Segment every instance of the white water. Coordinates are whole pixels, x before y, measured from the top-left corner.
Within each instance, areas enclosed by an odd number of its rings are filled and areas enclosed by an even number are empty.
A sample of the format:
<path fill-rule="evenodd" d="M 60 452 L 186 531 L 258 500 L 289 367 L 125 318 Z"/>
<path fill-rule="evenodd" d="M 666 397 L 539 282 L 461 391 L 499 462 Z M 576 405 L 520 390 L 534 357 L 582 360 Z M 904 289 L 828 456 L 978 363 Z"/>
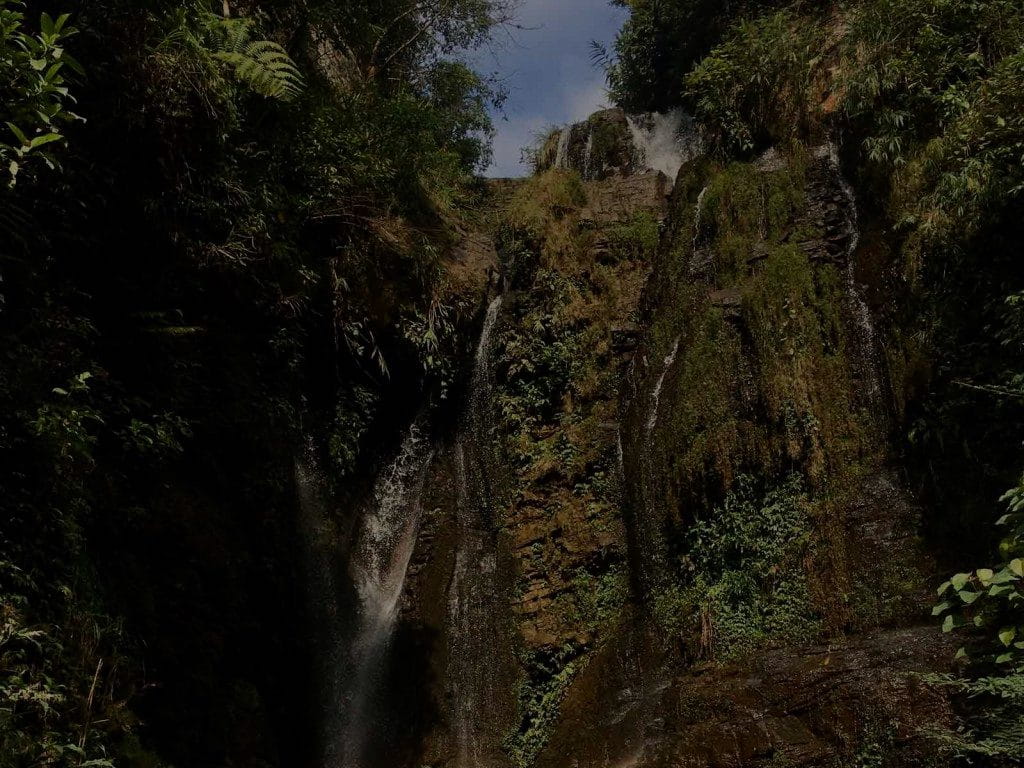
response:
<path fill-rule="evenodd" d="M 585 180 L 591 178 L 591 171 L 594 135 L 591 129 L 588 134 L 585 152 L 582 175 Z"/>
<path fill-rule="evenodd" d="M 698 142 L 693 132 L 687 129 L 685 113 L 677 110 L 665 114 L 655 113 L 626 117 L 634 145 L 646 167 L 664 173 L 673 183 L 683 163 L 692 158 L 698 149 Z"/>
<path fill-rule="evenodd" d="M 856 281 L 856 254 L 860 241 L 860 234 L 858 210 L 854 191 L 843 175 L 836 145 L 831 144 L 826 148 L 829 163 L 835 175 L 847 204 L 845 208 L 846 223 L 849 240 L 845 255 L 845 278 L 848 296 L 851 302 L 859 337 L 859 343 L 869 379 L 869 394 L 873 397 L 880 395 L 880 376 L 877 358 L 877 344 L 875 327 L 870 310 Z"/>
<path fill-rule="evenodd" d="M 681 337 L 677 337 L 669 353 L 665 358 L 663 362 L 663 369 L 656 383 L 651 395 L 651 406 L 646 426 L 646 431 L 649 436 L 652 433 L 657 423 L 659 413 L 660 397 L 665 380 L 675 362 L 681 341 Z"/>
<path fill-rule="evenodd" d="M 488 307 L 477 346 L 475 358 L 470 397 L 481 394 L 478 389 L 487 389 L 486 382 L 488 376 L 489 354 L 489 342 L 501 308 L 503 297 L 500 295 L 491 301 Z"/>
<path fill-rule="evenodd" d="M 704 202 L 709 187 L 705 186 L 699 194 L 696 203 L 696 207 L 694 223 L 694 232 L 692 246 L 694 251 L 697 251 L 698 243 L 700 237 Z"/>
<path fill-rule="evenodd" d="M 432 455 L 428 441 L 421 436 L 419 424 L 414 424 L 403 442 L 397 457 L 376 483 L 372 496 L 359 521 L 349 562 L 349 573 L 359 598 L 358 624 L 349 650 L 348 675 L 344 685 L 345 711 L 344 724 L 330 752 L 336 756 L 329 764 L 349 768 L 361 768 L 367 739 L 375 725 L 373 715 L 373 697 L 399 613 L 400 600 L 416 540 L 421 512 L 420 501 L 427 466 Z"/>
<path fill-rule="evenodd" d="M 496 649 L 488 632 L 494 621 L 494 611 L 501 611 L 496 578 L 496 556 L 492 537 L 488 533 L 484 510 L 491 500 L 487 478 L 487 459 L 491 438 L 489 433 L 491 400 L 490 371 L 491 340 L 503 298 L 499 295 L 489 305 L 478 342 L 464 419 L 456 448 L 456 458 L 459 486 L 457 517 L 459 534 L 454 569 L 448 593 L 448 622 L 451 641 L 448 685 L 452 703 L 452 725 L 456 768 L 483 768 L 484 748 L 480 735 L 483 724 L 488 722 L 488 706 L 494 694 L 494 681 L 490 671 Z"/>

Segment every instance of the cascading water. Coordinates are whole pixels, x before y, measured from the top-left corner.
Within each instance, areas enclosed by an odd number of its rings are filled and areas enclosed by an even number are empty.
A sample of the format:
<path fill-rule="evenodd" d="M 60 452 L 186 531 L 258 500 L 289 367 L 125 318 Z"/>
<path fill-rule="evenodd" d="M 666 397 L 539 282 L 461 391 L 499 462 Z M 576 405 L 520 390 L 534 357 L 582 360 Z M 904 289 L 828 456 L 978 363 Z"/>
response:
<path fill-rule="evenodd" d="M 489 304 L 479 340 L 463 419 L 456 449 L 459 488 L 458 509 L 458 542 L 453 573 L 448 594 L 448 618 L 450 645 L 448 688 L 452 706 L 452 729 L 456 768 L 484 768 L 488 764 L 483 734 L 487 729 L 498 682 L 492 666 L 496 653 L 496 621 L 503 607 L 497 577 L 496 538 L 492 530 L 489 511 L 493 493 L 489 478 L 493 465 L 491 422 L 492 395 L 490 362 L 491 340 L 503 299 L 499 296 Z"/>
<path fill-rule="evenodd" d="M 420 424 L 416 423 L 410 429 L 393 463 L 379 478 L 358 522 L 349 561 L 349 573 L 358 598 L 357 624 L 349 646 L 341 692 L 344 709 L 337 732 L 329 738 L 327 765 L 331 768 L 360 768 L 364 765 L 367 740 L 377 726 L 375 693 L 383 673 L 389 644 L 398 618 L 401 596 L 416 540 L 421 512 L 420 501 L 426 470 L 432 456 L 431 444 L 422 436 Z"/>
<path fill-rule="evenodd" d="M 870 309 L 856 280 L 856 255 L 860 240 L 859 218 L 856 197 L 852 187 L 843 175 L 836 145 L 830 144 L 826 149 L 828 160 L 846 202 L 844 211 L 848 240 L 845 252 L 845 281 L 857 331 L 857 340 L 868 383 L 868 395 L 875 401 L 880 395 L 880 383 L 881 379 L 877 357 L 877 343 L 875 327 Z"/>
<path fill-rule="evenodd" d="M 669 353 L 665 358 L 663 362 L 663 368 L 656 382 L 651 394 L 651 404 L 646 425 L 646 432 L 649 437 L 656 426 L 659 413 L 660 399 L 661 392 L 666 378 L 675 362 L 681 341 L 681 337 L 677 337 Z"/>
<path fill-rule="evenodd" d="M 567 125 L 561 130 L 556 150 L 556 155 L 554 163 L 554 168 L 561 169 L 566 169 L 568 166 L 568 152 L 573 126 Z"/>
<path fill-rule="evenodd" d="M 709 188 L 708 186 L 704 186 L 699 194 L 696 203 L 696 209 L 694 221 L 694 231 L 692 243 L 693 249 L 696 252 L 700 240 L 704 201 Z"/>
<path fill-rule="evenodd" d="M 700 141 L 685 113 L 677 111 L 664 114 L 652 113 L 629 116 L 617 110 L 607 110 L 586 121 L 564 126 L 559 132 L 552 168 L 577 170 L 585 181 L 602 178 L 612 171 L 631 173 L 645 169 L 663 172 L 673 183 L 682 164 L 696 155 L 700 149 Z M 614 137 L 621 129 L 623 139 L 609 149 L 608 138 L 610 128 Z"/>
<path fill-rule="evenodd" d="M 640 161 L 648 168 L 664 173 L 670 180 L 674 181 L 683 163 L 692 158 L 699 150 L 699 143 L 685 114 L 677 109 L 666 114 L 654 113 L 626 117 L 634 146 L 640 156 Z"/>

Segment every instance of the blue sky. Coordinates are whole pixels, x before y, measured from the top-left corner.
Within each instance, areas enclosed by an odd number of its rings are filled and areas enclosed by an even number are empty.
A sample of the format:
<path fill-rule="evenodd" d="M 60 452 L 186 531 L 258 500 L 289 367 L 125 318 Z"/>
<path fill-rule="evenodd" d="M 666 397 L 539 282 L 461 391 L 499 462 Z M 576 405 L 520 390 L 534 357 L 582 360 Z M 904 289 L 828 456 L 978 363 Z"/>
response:
<path fill-rule="evenodd" d="M 521 0 L 516 17 L 521 29 L 497 33 L 494 42 L 474 55 L 474 65 L 485 75 L 498 74 L 510 94 L 502 114 L 495 114 L 494 160 L 487 176 L 522 176 L 529 170 L 520 164 L 520 148 L 530 143 L 534 135 L 551 126 L 582 119 L 608 103 L 603 75 L 590 61 L 590 40 L 611 42 L 628 13 L 623 9 L 611 6 L 608 0 Z"/>

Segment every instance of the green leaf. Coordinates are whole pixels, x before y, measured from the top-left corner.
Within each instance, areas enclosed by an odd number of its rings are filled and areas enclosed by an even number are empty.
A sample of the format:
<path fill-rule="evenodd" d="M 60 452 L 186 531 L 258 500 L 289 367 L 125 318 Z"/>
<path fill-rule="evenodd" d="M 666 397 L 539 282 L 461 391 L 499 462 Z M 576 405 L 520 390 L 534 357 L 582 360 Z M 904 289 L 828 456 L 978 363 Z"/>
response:
<path fill-rule="evenodd" d="M 949 633 L 953 630 L 954 626 L 954 617 L 951 615 L 947 615 L 943 623 L 942 628 L 943 633 Z"/>
<path fill-rule="evenodd" d="M 1018 578 L 1007 568 L 1003 568 L 991 578 L 991 583 L 996 585 L 1013 583 Z"/>
<path fill-rule="evenodd" d="M 60 140 L 63 138 L 60 134 L 54 133 L 50 133 L 35 137 L 31 141 L 29 149 L 33 149 Z"/>
<path fill-rule="evenodd" d="M 5 123 L 24 147 L 30 144 L 29 140 L 23 132 L 14 124 L 10 122 Z"/>
<path fill-rule="evenodd" d="M 1009 563 L 1009 569 L 1018 577 L 1024 578 L 1024 559 L 1016 558 Z"/>
<path fill-rule="evenodd" d="M 72 70 L 74 72 L 80 76 L 85 76 L 85 71 L 81 64 L 72 56 L 65 51 L 63 51 L 60 56 L 60 60 L 68 65 Z"/>
<path fill-rule="evenodd" d="M 993 570 L 986 568 L 976 570 L 977 576 L 984 586 L 988 586 L 990 582 L 994 575 Z"/>
<path fill-rule="evenodd" d="M 932 612 L 932 616 L 939 616 L 947 610 L 953 606 L 949 601 L 944 601 L 940 603 L 933 607 Z"/>
<path fill-rule="evenodd" d="M 995 662 L 998 664 L 1002 664 L 1007 663 L 1013 660 L 1015 654 L 1009 653 L 1003 653 L 996 657 Z"/>
<path fill-rule="evenodd" d="M 971 574 L 967 573 L 958 573 L 951 578 L 950 581 L 954 588 L 958 591 L 964 588 L 971 578 Z"/>
<path fill-rule="evenodd" d="M 980 592 L 976 592 L 965 590 L 958 592 L 959 596 L 964 603 L 968 605 L 972 604 L 983 594 Z"/>
<path fill-rule="evenodd" d="M 1008 627 L 1001 630 L 997 635 L 1004 646 L 1010 646 L 1016 636 L 1016 629 L 1013 627 Z"/>

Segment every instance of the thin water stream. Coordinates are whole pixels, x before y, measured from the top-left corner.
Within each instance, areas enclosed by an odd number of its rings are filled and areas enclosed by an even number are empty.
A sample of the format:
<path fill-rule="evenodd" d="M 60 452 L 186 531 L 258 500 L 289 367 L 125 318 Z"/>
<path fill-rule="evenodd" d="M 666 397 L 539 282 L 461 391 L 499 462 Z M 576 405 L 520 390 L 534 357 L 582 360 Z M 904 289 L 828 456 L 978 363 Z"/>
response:
<path fill-rule="evenodd" d="M 457 477 L 459 486 L 457 517 L 458 534 L 454 568 L 448 594 L 448 623 L 450 642 L 450 657 L 447 685 L 452 706 L 452 729 L 456 768 L 484 768 L 486 761 L 485 734 L 490 703 L 494 700 L 496 681 L 492 666 L 496 648 L 492 637 L 501 608 L 497 577 L 496 540 L 490 518 L 493 491 L 490 476 L 494 463 L 492 426 L 491 345 L 502 302 L 500 294 L 488 306 L 478 343 L 470 385 L 456 448 Z"/>
<path fill-rule="evenodd" d="M 844 274 L 848 298 L 851 305 L 860 355 L 865 369 L 864 375 L 867 380 L 869 397 L 876 406 L 881 393 L 881 374 L 879 365 L 877 336 L 871 312 L 856 278 L 856 255 L 860 244 L 861 234 L 856 196 L 851 186 L 842 173 L 837 146 L 832 144 L 827 147 L 827 158 L 846 202 L 844 213 L 848 239 L 845 254 Z"/>

